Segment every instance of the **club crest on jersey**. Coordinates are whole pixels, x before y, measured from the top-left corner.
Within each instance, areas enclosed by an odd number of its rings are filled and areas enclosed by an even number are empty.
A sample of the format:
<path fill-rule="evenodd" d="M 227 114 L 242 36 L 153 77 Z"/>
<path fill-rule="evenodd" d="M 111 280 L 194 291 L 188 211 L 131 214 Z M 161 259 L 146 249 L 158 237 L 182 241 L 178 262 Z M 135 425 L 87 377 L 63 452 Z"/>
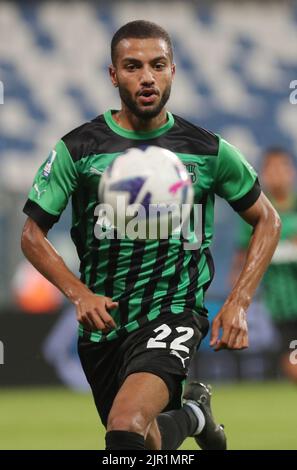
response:
<path fill-rule="evenodd" d="M 43 177 L 45 177 L 47 180 L 50 175 L 51 169 L 51 168 L 57 154 L 58 153 L 54 150 L 53 149 L 49 155 L 48 159 L 42 173 Z"/>
<path fill-rule="evenodd" d="M 195 162 L 192 162 L 188 163 L 184 163 L 189 174 L 191 178 L 193 184 L 196 183 L 196 182 L 198 178 L 198 164 Z"/>

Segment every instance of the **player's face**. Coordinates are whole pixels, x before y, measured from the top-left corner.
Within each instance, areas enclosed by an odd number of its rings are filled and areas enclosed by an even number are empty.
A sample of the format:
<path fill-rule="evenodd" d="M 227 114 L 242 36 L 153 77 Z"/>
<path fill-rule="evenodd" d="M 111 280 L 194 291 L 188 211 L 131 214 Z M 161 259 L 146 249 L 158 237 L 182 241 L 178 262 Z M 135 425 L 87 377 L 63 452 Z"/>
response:
<path fill-rule="evenodd" d="M 262 178 L 264 185 L 268 191 L 272 195 L 286 192 L 293 190 L 295 182 L 296 171 L 290 157 L 285 154 L 272 154 L 264 165 L 262 172 Z"/>
<path fill-rule="evenodd" d="M 131 38 L 120 41 L 117 46 L 116 64 L 110 67 L 110 73 L 113 84 L 118 87 L 120 96 L 123 103 L 133 114 L 142 119 L 150 119 L 157 116 L 161 111 L 168 100 L 170 95 L 172 82 L 175 72 L 175 66 L 172 62 L 166 41 L 158 38 L 153 38 L 141 39 Z"/>

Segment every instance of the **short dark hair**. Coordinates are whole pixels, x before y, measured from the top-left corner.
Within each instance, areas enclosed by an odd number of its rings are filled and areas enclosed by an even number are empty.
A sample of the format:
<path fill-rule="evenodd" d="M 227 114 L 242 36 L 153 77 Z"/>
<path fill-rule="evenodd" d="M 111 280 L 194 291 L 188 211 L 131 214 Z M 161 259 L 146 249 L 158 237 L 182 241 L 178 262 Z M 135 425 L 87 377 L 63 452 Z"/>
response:
<path fill-rule="evenodd" d="M 290 160 L 294 165 L 296 164 L 295 159 L 292 153 L 287 149 L 283 147 L 279 146 L 270 146 L 264 151 L 262 159 L 262 166 L 263 166 L 272 158 L 276 156 Z"/>
<path fill-rule="evenodd" d="M 290 152 L 286 148 L 279 146 L 270 146 L 265 150 L 264 155 L 265 156 L 273 154 L 283 154 L 290 155 Z"/>
<path fill-rule="evenodd" d="M 115 64 L 116 60 L 116 48 L 119 42 L 124 39 L 133 38 L 145 39 L 148 38 L 161 38 L 167 43 L 171 60 L 173 60 L 173 49 L 171 40 L 169 35 L 164 28 L 152 22 L 147 21 L 143 20 L 136 20 L 127 23 L 120 28 L 114 35 L 111 42 L 111 55 L 112 63 Z"/>
<path fill-rule="evenodd" d="M 270 146 L 264 151 L 263 156 L 263 160 L 269 159 L 272 156 L 278 155 L 281 156 L 285 156 L 290 158 L 294 158 L 293 157 L 289 150 L 283 147 L 279 146 Z"/>

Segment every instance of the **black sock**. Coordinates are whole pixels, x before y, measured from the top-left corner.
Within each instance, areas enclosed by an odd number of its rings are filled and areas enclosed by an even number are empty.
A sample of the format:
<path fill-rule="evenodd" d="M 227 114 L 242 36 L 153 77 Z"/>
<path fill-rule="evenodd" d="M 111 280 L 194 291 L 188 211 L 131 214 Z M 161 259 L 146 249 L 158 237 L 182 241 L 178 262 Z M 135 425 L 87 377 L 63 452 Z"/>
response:
<path fill-rule="evenodd" d="M 174 410 L 160 414 L 157 418 L 157 422 L 160 430 L 162 442 L 162 450 L 174 450 L 179 448 L 179 447 L 185 439 L 193 434 L 197 428 L 198 424 L 198 421 L 192 410 L 186 404 L 180 410 Z"/>
<path fill-rule="evenodd" d="M 106 450 L 145 450 L 144 441 L 144 437 L 137 433 L 125 431 L 108 431 L 105 436 L 106 446 Z"/>

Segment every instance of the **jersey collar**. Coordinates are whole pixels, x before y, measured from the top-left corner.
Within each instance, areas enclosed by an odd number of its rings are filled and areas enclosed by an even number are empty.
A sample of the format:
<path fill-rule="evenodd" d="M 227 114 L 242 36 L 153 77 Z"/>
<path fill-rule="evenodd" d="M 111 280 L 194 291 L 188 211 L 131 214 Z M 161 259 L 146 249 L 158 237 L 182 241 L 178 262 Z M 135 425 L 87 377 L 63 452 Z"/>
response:
<path fill-rule="evenodd" d="M 167 115 L 168 119 L 164 125 L 159 128 L 149 131 L 135 131 L 126 129 L 118 125 L 114 120 L 112 116 L 113 110 L 109 110 L 104 113 L 104 118 L 106 123 L 111 130 L 117 134 L 127 139 L 144 140 L 156 138 L 163 134 L 173 127 L 174 123 L 174 118 L 172 114 L 167 111 Z"/>

